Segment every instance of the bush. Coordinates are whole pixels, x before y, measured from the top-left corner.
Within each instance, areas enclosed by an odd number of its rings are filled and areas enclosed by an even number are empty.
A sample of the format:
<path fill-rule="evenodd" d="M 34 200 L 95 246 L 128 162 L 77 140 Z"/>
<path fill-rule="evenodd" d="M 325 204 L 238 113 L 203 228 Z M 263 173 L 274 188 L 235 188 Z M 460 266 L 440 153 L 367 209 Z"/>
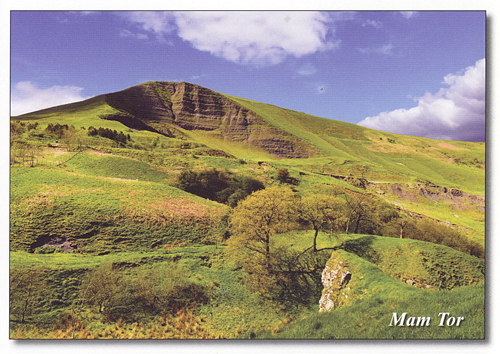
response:
<path fill-rule="evenodd" d="M 280 182 L 281 183 L 287 183 L 290 177 L 290 174 L 288 169 L 286 168 L 279 168 L 277 171 L 277 178 Z"/>
<path fill-rule="evenodd" d="M 109 321 L 116 321 L 121 318 L 128 322 L 133 322 L 162 313 L 169 313 L 174 314 L 185 308 L 206 302 L 208 298 L 205 293 L 205 287 L 189 278 L 189 272 L 187 268 L 175 263 L 160 263 L 149 268 L 145 266 L 137 268 L 130 272 L 121 271 L 117 269 L 116 265 L 110 263 L 99 266 L 89 273 L 82 284 L 80 292 L 82 298 L 85 302 L 97 305 L 99 309 Z"/>
<path fill-rule="evenodd" d="M 178 179 L 177 186 L 186 191 L 204 198 L 226 204 L 235 207 L 238 201 L 243 199 L 250 194 L 258 190 L 264 189 L 264 183 L 250 177 L 245 177 L 239 178 L 222 171 L 213 168 L 211 169 L 198 172 L 187 169 L 182 171 Z"/>
<path fill-rule="evenodd" d="M 227 203 L 229 206 L 233 208 L 237 206 L 237 203 L 241 200 L 245 199 L 248 195 L 244 190 L 240 189 L 239 189 L 230 195 L 227 201 Z"/>
<path fill-rule="evenodd" d="M 75 128 L 73 126 L 69 126 L 66 124 L 60 125 L 62 124 L 56 123 L 55 125 L 51 123 L 49 123 L 45 130 L 48 133 L 55 135 L 59 139 L 63 137 L 68 130 L 73 130 L 74 132 Z"/>
<path fill-rule="evenodd" d="M 93 127 L 89 127 L 87 135 L 92 136 L 99 136 L 110 139 L 117 142 L 124 144 L 131 140 L 130 134 L 125 135 L 122 131 L 118 132 L 116 130 L 112 130 L 108 128 L 103 128 L 101 127 L 97 129 Z"/>

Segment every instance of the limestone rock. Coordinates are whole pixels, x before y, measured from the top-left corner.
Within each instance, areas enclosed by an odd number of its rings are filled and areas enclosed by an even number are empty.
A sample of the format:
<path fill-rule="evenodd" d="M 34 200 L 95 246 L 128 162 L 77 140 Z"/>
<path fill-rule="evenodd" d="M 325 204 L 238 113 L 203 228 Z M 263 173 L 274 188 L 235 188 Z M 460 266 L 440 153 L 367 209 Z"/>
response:
<path fill-rule="evenodd" d="M 334 261 L 330 260 L 325 267 L 322 273 L 322 281 L 324 289 L 322 293 L 322 297 L 319 301 L 319 310 L 320 312 L 333 310 L 345 304 L 350 301 L 350 288 L 348 285 L 352 275 L 346 263 L 342 260 Z"/>

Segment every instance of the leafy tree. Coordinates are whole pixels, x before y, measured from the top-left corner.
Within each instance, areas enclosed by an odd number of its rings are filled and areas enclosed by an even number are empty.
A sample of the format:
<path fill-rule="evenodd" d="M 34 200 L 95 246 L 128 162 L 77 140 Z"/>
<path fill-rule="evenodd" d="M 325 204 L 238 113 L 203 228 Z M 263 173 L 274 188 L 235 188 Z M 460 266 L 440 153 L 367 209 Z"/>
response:
<path fill-rule="evenodd" d="M 230 178 L 225 172 L 212 168 L 210 169 L 198 172 L 188 169 L 182 171 L 178 179 L 178 187 L 188 192 L 199 196 L 205 198 L 217 201 L 224 199 L 222 191 L 230 187 Z"/>
<path fill-rule="evenodd" d="M 121 271 L 113 267 L 112 263 L 102 264 L 87 274 L 80 287 L 80 304 L 87 303 L 97 305 L 99 312 L 103 313 L 109 321 L 115 321 L 120 318 L 131 322 L 163 312 L 175 313 L 180 310 L 194 304 L 206 301 L 205 288 L 190 278 L 188 269 L 182 265 L 167 262 L 151 266 L 143 266 L 131 271 Z"/>
<path fill-rule="evenodd" d="M 388 204 L 383 204 L 378 210 L 378 217 L 380 221 L 384 223 L 388 223 L 399 217 L 399 214 L 397 210 L 392 205 Z"/>
<path fill-rule="evenodd" d="M 12 143 L 10 154 L 11 154 L 10 158 L 11 164 L 20 163 L 22 162 L 23 166 L 27 162 L 31 168 L 35 166 L 35 161 L 36 157 L 40 150 L 40 147 L 37 145 L 28 143 L 26 140 L 18 139 Z"/>
<path fill-rule="evenodd" d="M 354 230 L 352 230 L 353 233 L 357 233 L 361 231 L 367 233 L 373 233 L 373 227 L 367 227 L 363 229 L 363 221 L 369 224 L 373 224 L 372 220 L 372 216 L 376 208 L 373 202 L 369 200 L 368 196 L 358 193 L 354 193 L 356 194 L 346 195 L 346 201 L 348 205 L 348 219 L 346 225 L 346 233 L 349 233 L 351 230 L 351 226 L 354 226 Z"/>
<path fill-rule="evenodd" d="M 238 189 L 228 197 L 227 204 L 231 207 L 236 207 L 237 203 L 241 200 L 245 199 L 248 195 L 245 191 L 241 189 Z"/>
<path fill-rule="evenodd" d="M 120 279 L 120 276 L 117 270 L 113 268 L 112 263 L 107 263 L 99 266 L 86 275 L 82 283 L 80 293 L 80 297 L 84 303 L 85 302 L 97 305 L 99 312 L 103 312 L 114 305 L 114 299 L 117 293 L 117 286 Z"/>
<path fill-rule="evenodd" d="M 316 241 L 317 243 L 317 237 L 320 230 L 328 230 L 333 233 L 333 230 L 338 230 L 347 220 L 347 204 L 343 198 L 326 195 L 316 195 L 302 198 L 300 205 L 300 219 L 308 224 L 315 231 L 312 246 L 314 252 L 318 251 Z"/>
<path fill-rule="evenodd" d="M 438 244 L 442 243 L 446 236 L 447 227 L 443 225 L 439 225 L 439 224 L 429 219 L 423 219 L 418 221 L 417 226 L 421 233 L 421 240 Z"/>
<path fill-rule="evenodd" d="M 228 253 L 239 263 L 243 265 L 246 269 L 259 273 L 267 272 L 269 274 L 273 274 L 273 256 L 271 248 L 271 240 L 277 234 L 289 230 L 292 226 L 296 218 L 297 211 L 296 207 L 297 203 L 293 192 L 286 188 L 273 187 L 255 192 L 244 200 L 239 203 L 232 213 L 230 223 L 230 230 L 232 235 L 228 242 Z"/>
<path fill-rule="evenodd" d="M 60 125 L 62 124 L 57 123 L 55 124 L 49 123 L 45 130 L 48 133 L 50 133 L 54 135 L 58 138 L 62 138 L 66 131 L 71 130 L 69 129 L 75 130 L 75 129 L 72 125 L 71 127 L 66 124 Z"/>
<path fill-rule="evenodd" d="M 108 128 L 104 128 L 100 127 L 96 129 L 96 128 L 92 127 L 92 126 L 88 128 L 87 136 L 99 136 L 110 139 L 120 144 L 125 145 L 128 141 L 132 140 L 131 139 L 129 134 L 126 135 L 121 131 L 112 130 Z"/>
<path fill-rule="evenodd" d="M 246 176 L 245 176 L 241 178 L 240 183 L 237 185 L 241 185 L 241 189 L 245 191 L 248 195 L 256 191 L 261 190 L 265 188 L 264 184 L 260 181 L 256 179 Z"/>

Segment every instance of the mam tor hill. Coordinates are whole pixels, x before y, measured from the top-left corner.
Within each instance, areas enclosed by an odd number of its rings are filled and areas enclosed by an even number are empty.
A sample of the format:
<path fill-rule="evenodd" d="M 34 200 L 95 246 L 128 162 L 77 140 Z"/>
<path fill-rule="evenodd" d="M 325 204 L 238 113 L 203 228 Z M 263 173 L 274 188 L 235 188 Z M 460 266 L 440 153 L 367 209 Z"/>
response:
<path fill-rule="evenodd" d="M 485 143 L 437 140 L 387 133 L 223 94 L 190 83 L 150 82 L 124 90 L 11 118 L 10 197 L 11 338 L 480 338 L 484 337 L 485 157 Z M 246 245 L 236 226 L 270 207 L 263 200 L 274 195 L 286 198 L 274 201 L 290 219 L 269 223 L 269 240 Z M 388 327 L 395 315 L 398 320 L 406 313 L 408 318 L 438 318 L 440 312 L 464 318 L 458 326 L 435 329 L 411 325 Z M 265 256 L 266 263 L 244 261 Z M 241 218 L 245 206 L 253 212 Z"/>
<path fill-rule="evenodd" d="M 12 119 L 37 119 L 44 118 L 55 122 L 57 118 L 63 122 L 79 124 L 84 126 L 104 124 L 101 120 L 114 120 L 134 130 L 147 130 L 169 137 L 198 142 L 237 156 L 239 151 L 246 150 L 248 155 L 257 158 L 328 158 L 328 163 L 324 164 L 323 172 L 355 172 L 375 176 L 379 179 L 405 180 L 412 181 L 416 179 L 428 180 L 437 185 L 454 186 L 467 186 L 467 191 L 484 192 L 484 143 L 456 142 L 444 141 L 386 133 L 343 122 L 327 119 L 223 94 L 190 83 L 148 82 L 119 92 L 102 95 L 80 102 L 56 107 L 20 116 Z M 318 159 L 303 160 L 304 165 L 317 164 Z M 463 175 L 462 166 L 472 167 Z"/>

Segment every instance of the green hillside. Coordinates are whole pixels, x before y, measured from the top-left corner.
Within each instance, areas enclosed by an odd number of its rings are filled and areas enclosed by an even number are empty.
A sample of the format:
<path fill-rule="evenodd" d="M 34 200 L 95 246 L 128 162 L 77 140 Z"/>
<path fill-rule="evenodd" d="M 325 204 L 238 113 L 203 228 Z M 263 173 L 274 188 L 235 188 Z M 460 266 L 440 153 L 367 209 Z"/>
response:
<path fill-rule="evenodd" d="M 485 143 L 434 140 L 386 133 L 226 95 L 188 83 L 150 82 L 126 90 L 11 118 L 10 195 L 10 338 L 470 338 L 484 338 L 485 172 Z M 257 204 L 267 194 L 287 195 L 289 206 L 265 224 L 270 242 L 244 240 L 237 226 L 239 214 L 250 217 L 266 212 L 272 203 Z M 321 279 L 325 267 L 338 266 L 340 260 L 351 268 L 349 298 L 331 311 L 319 312 L 319 302 L 326 291 Z M 467 318 L 460 327 L 430 328 L 387 327 L 393 312 L 435 317 L 443 311 Z M 260 232 L 259 219 L 247 226 Z"/>

